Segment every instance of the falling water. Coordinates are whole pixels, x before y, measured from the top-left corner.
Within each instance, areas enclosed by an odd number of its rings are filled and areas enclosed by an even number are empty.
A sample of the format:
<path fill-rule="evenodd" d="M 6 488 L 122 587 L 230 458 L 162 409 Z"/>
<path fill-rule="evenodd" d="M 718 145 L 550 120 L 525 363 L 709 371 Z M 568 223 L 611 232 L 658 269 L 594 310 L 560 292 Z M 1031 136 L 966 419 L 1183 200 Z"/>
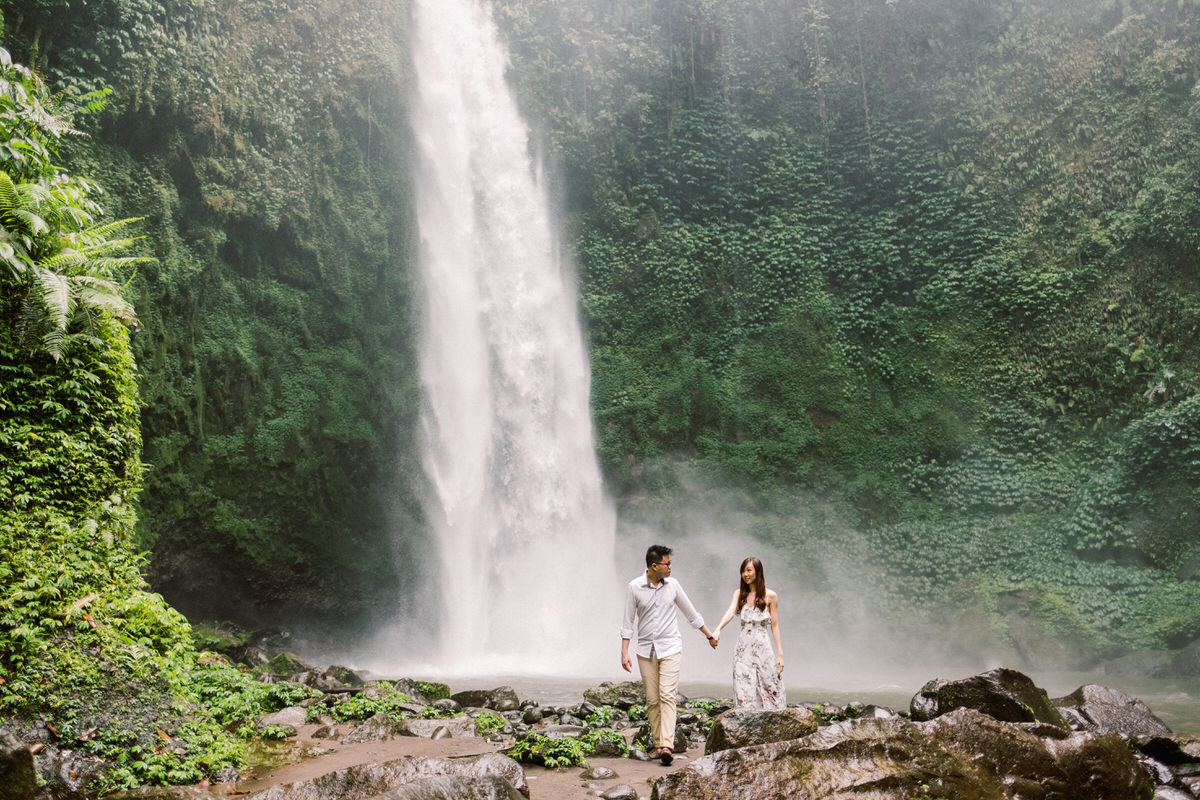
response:
<path fill-rule="evenodd" d="M 418 213 L 425 311 L 421 350 L 423 460 L 430 492 L 426 511 L 437 545 L 435 586 L 438 657 L 446 669 L 522 674 L 532 671 L 600 671 L 599 657 L 617 663 L 620 584 L 613 571 L 614 515 L 602 491 L 589 413 L 589 369 L 579 324 L 573 275 L 560 253 L 538 163 L 530 152 L 530 135 L 504 77 L 508 61 L 486 0 L 413 0 L 414 56 L 417 80 L 414 126 L 419 148 Z"/>

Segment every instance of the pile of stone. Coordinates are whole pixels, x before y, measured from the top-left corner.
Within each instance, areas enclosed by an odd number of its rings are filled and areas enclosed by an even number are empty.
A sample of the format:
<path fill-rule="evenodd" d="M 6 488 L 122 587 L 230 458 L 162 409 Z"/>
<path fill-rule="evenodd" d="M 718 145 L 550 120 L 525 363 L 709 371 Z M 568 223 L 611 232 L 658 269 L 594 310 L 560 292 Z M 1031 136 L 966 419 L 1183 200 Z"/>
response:
<path fill-rule="evenodd" d="M 1183 800 L 1200 797 L 1200 741 L 1174 735 L 1142 702 L 1115 689 L 1089 684 L 1062 698 L 1052 699 L 1022 672 L 998 669 L 960 680 L 930 680 L 903 711 L 868 705 L 799 704 L 777 711 L 747 711 L 713 698 L 681 698 L 676 752 L 696 754 L 685 766 L 663 775 L 652 785 L 651 800 L 771 800 L 784 797 L 851 798 L 862 800 L 971 797 L 986 800 Z M 504 745 L 532 732 L 548 737 L 578 737 L 601 726 L 617 732 L 630 744 L 629 757 L 644 759 L 643 693 L 639 683 L 603 684 L 584 693 L 583 702 L 567 706 L 540 705 L 520 698 L 509 687 L 459 692 L 434 700 L 421 695 L 429 685 L 406 681 L 371 684 L 341 667 L 319 672 L 304 668 L 290 678 L 321 685 L 325 694 L 307 702 L 325 707 L 287 709 L 259 720 L 259 725 L 298 728 L 353 695 L 403 691 L 413 702 L 353 724 L 324 719 L 316 735 L 346 743 L 402 736 L 463 737 L 479 735 L 478 719 L 491 715 L 486 734 L 501 751 L 467 758 L 409 757 L 332 772 L 313 780 L 275 787 L 252 794 L 247 800 L 442 800 L 509 800 L 530 795 L 523 765 L 503 754 Z M 23 797 L 31 781 L 28 752 L 3 739 L 7 753 L 0 779 L 22 789 L 8 795 L 0 785 L 0 799 Z M 147 799 L 212 796 L 194 788 L 143 788 L 125 797 Z M 593 770 L 580 775 L 604 798 L 638 797 L 628 786 L 605 790 Z"/>

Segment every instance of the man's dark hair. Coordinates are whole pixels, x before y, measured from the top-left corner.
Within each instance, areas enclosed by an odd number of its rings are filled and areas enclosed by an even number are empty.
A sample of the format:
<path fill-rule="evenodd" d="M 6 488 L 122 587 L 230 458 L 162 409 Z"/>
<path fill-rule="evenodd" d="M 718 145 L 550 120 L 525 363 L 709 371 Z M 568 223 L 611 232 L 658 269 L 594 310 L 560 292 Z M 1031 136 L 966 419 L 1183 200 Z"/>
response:
<path fill-rule="evenodd" d="M 672 554 L 672 549 L 663 545 L 651 545 L 646 552 L 646 563 L 647 567 L 660 561 L 664 557 Z"/>

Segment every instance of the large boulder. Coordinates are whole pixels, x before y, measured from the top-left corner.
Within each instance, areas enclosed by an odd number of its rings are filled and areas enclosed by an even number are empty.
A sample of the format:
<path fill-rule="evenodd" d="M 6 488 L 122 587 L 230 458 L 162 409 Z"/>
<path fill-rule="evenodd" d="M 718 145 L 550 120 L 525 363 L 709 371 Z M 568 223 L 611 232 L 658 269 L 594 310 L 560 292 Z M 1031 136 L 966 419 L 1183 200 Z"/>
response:
<path fill-rule="evenodd" d="M 520 708 L 520 702 L 516 693 L 511 687 L 503 686 L 492 689 L 481 689 L 460 691 L 451 695 L 450 699 L 458 703 L 461 707 L 484 708 L 502 711 L 512 711 Z"/>
<path fill-rule="evenodd" d="M 1143 702 L 1116 689 L 1088 683 L 1068 695 L 1053 701 L 1076 729 L 1107 733 L 1111 732 L 1131 737 L 1156 737 L 1169 735 L 1171 731 Z"/>
<path fill-rule="evenodd" d="M 1003 722 L 1040 722 L 1066 729 L 1070 726 L 1042 688 L 1037 687 L 1029 677 L 1017 671 L 1004 668 L 998 668 L 969 678 L 957 680 L 934 679 L 925 684 L 913 698 L 910 705 L 910 713 L 913 721 L 927 721 L 959 708 L 971 708 Z"/>
<path fill-rule="evenodd" d="M 772 800 L 785 797 L 818 797 L 833 800 L 908 800 L 915 797 L 944 797 L 982 800 L 1151 800 L 1156 788 L 1119 735 L 1084 732 L 1069 733 L 1050 725 L 1027 726 L 1002 722 L 973 709 L 963 708 L 921 723 L 898 718 L 852 720 L 829 726 L 801 739 L 723 751 L 700 758 L 654 783 L 651 800 Z M 1053 735 L 1039 736 L 1027 728 L 1035 728 Z"/>
<path fill-rule="evenodd" d="M 754 745 L 796 739 L 814 733 L 820 727 L 816 716 L 810 709 L 799 707 L 791 707 L 778 710 L 759 710 L 737 709 L 725 711 L 716 718 L 706 740 L 705 754 Z"/>
<path fill-rule="evenodd" d="M 372 800 L 526 800 L 526 796 L 517 791 L 506 779 L 496 776 L 469 777 L 457 776 L 439 776 L 417 780 L 375 796 Z"/>
<path fill-rule="evenodd" d="M 646 701 L 645 689 L 641 681 L 627 681 L 619 683 L 604 681 L 599 686 L 585 690 L 583 696 L 586 701 L 596 706 L 613 706 L 626 711 L 634 705 L 645 705 Z"/>
<path fill-rule="evenodd" d="M 519 797 L 529 798 L 529 790 L 524 771 L 517 761 L 498 753 L 489 753 L 484 755 L 450 758 L 407 756 L 382 763 L 366 763 L 330 772 L 315 778 L 275 786 L 243 795 L 241 800 L 365 800 L 387 795 L 393 800 L 441 800 L 445 798 L 468 800 L 512 800 L 513 792 L 503 793 L 501 784 L 513 788 Z M 210 800 L 213 794 L 193 787 L 145 787 L 108 796 L 106 800 Z M 461 783 L 455 780 L 430 781 L 435 778 L 462 779 Z M 460 794 L 445 794 L 446 789 L 457 790 Z"/>
<path fill-rule="evenodd" d="M 475 736 L 476 721 L 467 715 L 448 718 L 438 719 L 409 719 L 399 722 L 395 729 L 399 735 L 427 738 L 467 738 Z"/>

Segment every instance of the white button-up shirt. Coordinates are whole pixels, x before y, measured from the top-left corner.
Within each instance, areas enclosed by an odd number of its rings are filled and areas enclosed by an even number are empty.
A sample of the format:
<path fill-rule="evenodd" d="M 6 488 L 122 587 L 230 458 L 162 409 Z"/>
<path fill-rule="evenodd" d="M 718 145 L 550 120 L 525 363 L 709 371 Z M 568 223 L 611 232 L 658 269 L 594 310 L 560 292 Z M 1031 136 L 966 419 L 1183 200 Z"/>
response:
<path fill-rule="evenodd" d="M 652 652 L 663 658 L 682 651 L 682 640 L 676 620 L 676 609 L 682 612 L 690 625 L 697 629 L 704 625 L 704 620 L 694 607 L 678 582 L 667 576 L 656 586 L 651 585 L 646 572 L 629 581 L 627 589 L 620 635 L 622 639 L 633 639 L 636 619 L 637 642 L 636 651 L 638 656 L 649 658 Z"/>

